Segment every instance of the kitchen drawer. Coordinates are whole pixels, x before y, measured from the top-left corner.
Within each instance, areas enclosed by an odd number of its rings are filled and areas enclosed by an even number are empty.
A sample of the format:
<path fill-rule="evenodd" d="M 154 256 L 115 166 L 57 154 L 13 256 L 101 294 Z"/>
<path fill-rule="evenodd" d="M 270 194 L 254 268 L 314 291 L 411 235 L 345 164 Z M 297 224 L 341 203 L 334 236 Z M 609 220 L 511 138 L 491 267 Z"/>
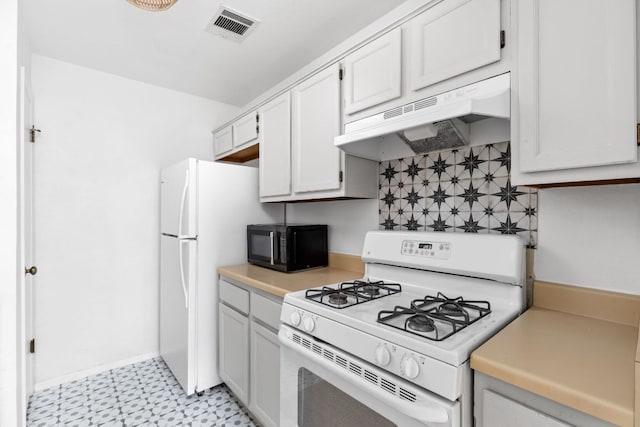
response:
<path fill-rule="evenodd" d="M 251 312 L 253 317 L 261 321 L 276 330 L 278 330 L 280 325 L 280 314 L 282 305 L 279 303 L 255 293 L 251 293 Z"/>
<path fill-rule="evenodd" d="M 249 312 L 249 291 L 241 288 L 223 280 L 220 280 L 220 299 L 226 304 L 234 308 L 243 313 L 248 314 Z"/>

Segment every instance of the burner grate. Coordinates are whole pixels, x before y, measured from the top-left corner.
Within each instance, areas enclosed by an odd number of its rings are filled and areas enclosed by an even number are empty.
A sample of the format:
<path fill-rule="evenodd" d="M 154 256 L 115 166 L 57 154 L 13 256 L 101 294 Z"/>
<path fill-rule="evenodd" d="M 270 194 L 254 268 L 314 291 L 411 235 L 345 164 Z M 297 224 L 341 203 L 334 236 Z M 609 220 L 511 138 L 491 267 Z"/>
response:
<path fill-rule="evenodd" d="M 356 280 L 355 281 L 343 282 L 336 287 L 325 287 L 307 290 L 305 294 L 306 298 L 334 308 L 341 309 L 391 295 L 401 292 L 401 285 L 396 283 L 391 283 L 382 281 Z"/>
<path fill-rule="evenodd" d="M 427 295 L 426 297 L 412 301 L 409 307 L 396 306 L 393 310 L 383 310 L 378 313 L 377 322 L 407 332 L 435 341 L 441 341 L 456 333 L 491 313 L 489 301 L 466 301 L 462 297 L 450 298 L 439 292 L 436 297 Z"/>

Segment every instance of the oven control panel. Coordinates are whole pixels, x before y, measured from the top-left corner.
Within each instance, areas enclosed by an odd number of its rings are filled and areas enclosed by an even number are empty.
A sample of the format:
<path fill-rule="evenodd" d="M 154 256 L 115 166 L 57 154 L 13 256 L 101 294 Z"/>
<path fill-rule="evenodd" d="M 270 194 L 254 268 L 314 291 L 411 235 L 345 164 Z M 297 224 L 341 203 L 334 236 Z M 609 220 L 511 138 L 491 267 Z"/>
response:
<path fill-rule="evenodd" d="M 422 257 L 440 259 L 448 259 L 451 255 L 452 245 L 448 242 L 425 241 L 411 240 L 402 240 L 401 255 L 417 256 Z"/>

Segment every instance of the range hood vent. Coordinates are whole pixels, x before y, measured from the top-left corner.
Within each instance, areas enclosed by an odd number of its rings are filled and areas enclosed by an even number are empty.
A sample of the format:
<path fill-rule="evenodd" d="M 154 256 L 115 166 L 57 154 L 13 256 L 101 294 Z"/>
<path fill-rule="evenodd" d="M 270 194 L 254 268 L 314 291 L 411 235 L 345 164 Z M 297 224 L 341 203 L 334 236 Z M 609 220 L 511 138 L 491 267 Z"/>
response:
<path fill-rule="evenodd" d="M 210 21 L 205 30 L 221 37 L 238 42 L 242 42 L 257 25 L 259 21 L 226 6 L 222 4 L 214 16 Z"/>
<path fill-rule="evenodd" d="M 507 141 L 510 137 L 510 75 L 507 73 L 409 104 L 369 117 L 345 125 L 345 133 L 335 138 L 334 144 L 349 154 L 356 156 L 379 161 L 408 157 L 429 152 L 455 148 L 466 145 L 477 145 Z"/>

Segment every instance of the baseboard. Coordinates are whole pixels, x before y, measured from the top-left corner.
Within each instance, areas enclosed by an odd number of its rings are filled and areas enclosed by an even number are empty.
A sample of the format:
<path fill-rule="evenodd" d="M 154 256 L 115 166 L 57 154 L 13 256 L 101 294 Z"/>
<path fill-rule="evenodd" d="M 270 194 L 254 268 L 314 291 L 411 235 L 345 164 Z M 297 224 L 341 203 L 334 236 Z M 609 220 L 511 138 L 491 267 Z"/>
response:
<path fill-rule="evenodd" d="M 83 378 L 113 369 L 139 362 L 159 356 L 159 352 L 153 352 L 140 355 L 134 357 L 96 366 L 96 367 L 84 370 L 61 376 L 34 384 L 34 392 L 42 390 L 65 383 Z"/>

